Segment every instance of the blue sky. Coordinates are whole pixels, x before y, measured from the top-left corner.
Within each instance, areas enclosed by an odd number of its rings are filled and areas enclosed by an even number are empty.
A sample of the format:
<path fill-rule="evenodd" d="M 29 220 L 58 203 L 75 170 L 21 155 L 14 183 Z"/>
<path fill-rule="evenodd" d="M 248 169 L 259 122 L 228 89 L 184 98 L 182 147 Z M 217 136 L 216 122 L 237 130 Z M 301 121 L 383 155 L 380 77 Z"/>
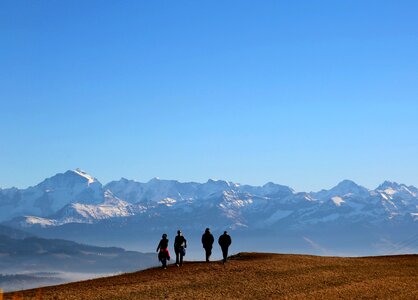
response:
<path fill-rule="evenodd" d="M 386 179 L 418 185 L 418 1 L 215 1 L 1 1 L 0 6 L 0 169 L 0 187 L 26 187 L 56 173 L 80 167 L 105 182 L 123 177 L 146 181 L 154 177 L 202 182 L 211 177 L 244 183 L 259 184 L 271 181 L 292 186 L 297 190 L 315 190 L 331 187 L 346 177 L 372 189 Z"/>

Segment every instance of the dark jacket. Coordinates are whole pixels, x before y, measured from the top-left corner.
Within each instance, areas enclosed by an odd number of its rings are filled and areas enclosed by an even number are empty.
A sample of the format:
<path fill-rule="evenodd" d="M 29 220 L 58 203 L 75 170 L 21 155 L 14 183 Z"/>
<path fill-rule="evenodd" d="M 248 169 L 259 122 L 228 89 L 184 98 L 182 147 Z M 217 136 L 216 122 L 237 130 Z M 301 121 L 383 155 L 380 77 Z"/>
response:
<path fill-rule="evenodd" d="M 156 251 L 158 252 L 161 249 L 167 249 L 168 247 L 169 240 L 166 238 L 162 238 L 159 243 Z"/>
<path fill-rule="evenodd" d="M 187 248 L 187 242 L 184 236 L 182 235 L 178 235 L 175 237 L 174 246 L 175 251 L 179 251 L 183 248 Z"/>
<path fill-rule="evenodd" d="M 218 242 L 222 249 L 223 248 L 228 248 L 231 244 L 232 243 L 231 238 L 229 235 L 224 233 L 224 234 L 219 237 Z"/>
<path fill-rule="evenodd" d="M 209 232 L 205 232 L 202 236 L 202 239 L 201 239 L 203 246 L 203 248 L 212 248 L 213 242 L 214 244 L 214 239 L 213 235 Z"/>

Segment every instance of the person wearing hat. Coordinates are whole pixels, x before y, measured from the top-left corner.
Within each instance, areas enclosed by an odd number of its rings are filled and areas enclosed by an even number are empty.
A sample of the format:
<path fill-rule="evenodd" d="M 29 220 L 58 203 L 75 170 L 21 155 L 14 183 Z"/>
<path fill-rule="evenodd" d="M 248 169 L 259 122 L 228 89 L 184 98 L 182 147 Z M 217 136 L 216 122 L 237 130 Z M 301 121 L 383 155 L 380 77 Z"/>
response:
<path fill-rule="evenodd" d="M 224 234 L 219 237 L 218 242 L 222 250 L 223 258 L 223 262 L 224 264 L 227 260 L 228 253 L 228 249 L 232 242 L 231 238 L 228 234 L 227 231 L 224 231 Z"/>
<path fill-rule="evenodd" d="M 212 253 L 212 247 L 214 242 L 214 238 L 212 234 L 211 233 L 209 228 L 206 228 L 206 229 L 203 235 L 202 236 L 201 240 L 203 247 L 205 250 L 206 258 L 206 262 L 209 262 L 209 259 Z"/>
<path fill-rule="evenodd" d="M 187 248 L 187 242 L 185 238 L 182 234 L 181 230 L 179 230 L 177 231 L 177 235 L 175 238 L 174 244 L 174 248 L 176 256 L 176 266 L 182 266 L 183 262 L 183 258 L 185 254 L 185 248 Z"/>
<path fill-rule="evenodd" d="M 170 255 L 168 249 L 168 245 L 169 241 L 167 238 L 167 234 L 163 234 L 162 237 L 162 238 L 159 243 L 156 251 L 158 252 L 158 258 L 160 262 L 161 260 L 162 266 L 165 270 L 167 267 L 167 260 L 170 260 Z"/>

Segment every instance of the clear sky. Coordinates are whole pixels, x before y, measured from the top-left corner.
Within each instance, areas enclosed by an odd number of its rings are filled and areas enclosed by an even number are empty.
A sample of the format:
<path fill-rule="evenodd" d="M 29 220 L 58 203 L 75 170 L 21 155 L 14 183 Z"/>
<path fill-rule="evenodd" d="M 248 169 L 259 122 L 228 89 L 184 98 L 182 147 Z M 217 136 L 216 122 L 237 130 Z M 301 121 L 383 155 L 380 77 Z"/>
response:
<path fill-rule="evenodd" d="M 214 178 L 259 185 L 269 181 L 289 185 L 300 192 L 332 187 L 343 179 L 351 179 L 369 188 L 374 188 L 386 179 L 418 186 L 418 1 L 334 1 L 247 1 L 243 0 L 177 1 L 31 1 L 0 1 L 0 187 L 27 187 L 59 172 L 81 167 L 104 183 L 122 177 L 144 181 L 155 177 L 202 182 Z"/>

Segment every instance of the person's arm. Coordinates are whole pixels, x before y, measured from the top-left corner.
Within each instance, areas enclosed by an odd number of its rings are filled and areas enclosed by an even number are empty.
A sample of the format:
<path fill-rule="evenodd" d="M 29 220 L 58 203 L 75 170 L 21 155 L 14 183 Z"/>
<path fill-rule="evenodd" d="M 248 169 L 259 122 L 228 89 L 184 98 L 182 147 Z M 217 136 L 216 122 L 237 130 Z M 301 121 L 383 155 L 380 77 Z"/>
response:
<path fill-rule="evenodd" d="M 160 241 L 157 248 L 156 252 L 158 252 L 160 248 L 161 244 L 161 241 Z"/>
<path fill-rule="evenodd" d="M 184 237 L 184 244 L 185 244 L 184 248 L 187 248 L 187 241 Z"/>

